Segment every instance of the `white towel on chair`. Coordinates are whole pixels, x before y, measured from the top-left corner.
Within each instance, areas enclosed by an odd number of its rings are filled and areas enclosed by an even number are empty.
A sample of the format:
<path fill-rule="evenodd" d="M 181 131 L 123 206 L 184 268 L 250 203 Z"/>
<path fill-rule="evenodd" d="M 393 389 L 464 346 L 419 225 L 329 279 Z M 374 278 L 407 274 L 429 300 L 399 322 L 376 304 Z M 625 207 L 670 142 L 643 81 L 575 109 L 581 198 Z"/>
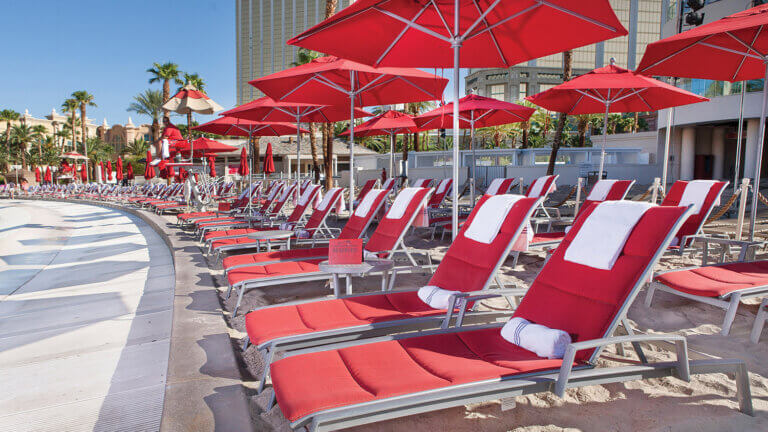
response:
<path fill-rule="evenodd" d="M 693 205 L 693 214 L 697 214 L 700 212 L 706 198 L 711 189 L 717 181 L 711 180 L 695 180 L 688 182 L 678 205 L 682 207 L 685 207 L 689 205 Z M 717 201 L 715 205 L 720 204 Z"/>
<path fill-rule="evenodd" d="M 416 193 L 423 188 L 411 187 L 413 188 L 407 188 L 400 191 L 386 215 L 386 219 L 399 219 L 403 217 L 408 206 L 411 202 Z"/>
<path fill-rule="evenodd" d="M 590 201 L 605 201 L 608 194 L 614 185 L 618 180 L 598 180 L 596 184 L 593 187 L 586 199 Z"/>
<path fill-rule="evenodd" d="M 511 343 L 534 353 L 539 357 L 552 359 L 559 358 L 563 358 L 567 347 L 571 342 L 571 338 L 569 334 L 561 330 L 555 329 L 551 329 L 545 326 L 532 323 L 520 317 L 514 317 L 507 322 L 501 329 L 501 336 L 506 340 Z"/>
<path fill-rule="evenodd" d="M 311 186 L 305 188 L 304 193 L 300 196 L 298 204 L 300 206 L 305 206 L 308 202 L 310 197 L 314 192 L 318 186 Z"/>
<path fill-rule="evenodd" d="M 457 293 L 455 291 L 447 290 L 434 286 L 429 285 L 420 288 L 417 293 L 418 297 L 425 303 L 431 307 L 437 309 L 447 309 L 449 305 L 449 300 L 452 295 Z"/>
<path fill-rule="evenodd" d="M 371 189 L 355 209 L 354 214 L 359 217 L 365 217 L 371 209 L 371 208 L 375 201 L 384 190 L 380 189 Z"/>
<path fill-rule="evenodd" d="M 480 209 L 478 209 L 471 223 L 464 232 L 464 236 L 471 239 L 482 243 L 489 244 L 493 242 L 499 231 L 510 210 L 518 200 L 524 197 L 520 195 L 505 194 L 493 196 L 484 201 Z"/>
<path fill-rule="evenodd" d="M 599 204 L 586 219 L 564 254 L 564 260 L 608 271 L 612 268 L 622 251 L 630 234 L 643 214 L 653 206 L 649 203 L 626 201 L 606 201 Z"/>

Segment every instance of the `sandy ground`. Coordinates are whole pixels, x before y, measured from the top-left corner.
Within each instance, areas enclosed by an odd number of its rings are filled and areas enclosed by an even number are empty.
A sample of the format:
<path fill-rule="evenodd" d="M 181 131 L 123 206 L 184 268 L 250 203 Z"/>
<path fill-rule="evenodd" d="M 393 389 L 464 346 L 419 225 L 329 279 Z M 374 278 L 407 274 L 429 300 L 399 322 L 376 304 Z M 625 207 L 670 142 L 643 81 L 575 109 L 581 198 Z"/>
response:
<path fill-rule="evenodd" d="M 640 333 L 673 333 L 687 336 L 692 358 L 740 358 L 747 362 L 756 416 L 752 417 L 740 413 L 735 398 L 735 381 L 724 374 L 695 376 L 689 384 L 674 377 L 571 389 L 562 400 L 550 393 L 517 397 L 514 409 L 502 411 L 500 400 L 393 420 L 356 428 L 360 431 L 413 431 L 417 430 L 492 431 L 768 431 L 768 330 L 756 346 L 748 340 L 759 301 L 747 301 L 740 307 L 730 337 L 718 335 L 725 311 L 661 292 L 656 294 L 651 308 L 644 307 L 645 292 L 641 292 L 628 314 L 631 325 Z M 328 295 L 329 289 L 325 282 L 309 283 L 249 290 L 244 297 L 241 311 L 247 311 L 265 305 Z M 523 255 L 514 269 L 510 258 L 501 269 L 504 283 L 529 286 L 544 264 L 544 253 Z M 289 427 L 279 408 L 265 410 L 272 391 L 268 389 L 260 395 L 252 394 L 252 415 L 258 431 L 288 431 Z M 254 388 L 264 365 L 255 349 L 250 347 L 241 357 L 247 387 Z M 447 249 L 448 241 L 429 241 L 425 235 L 409 235 L 405 243 L 412 247 L 430 250 L 437 260 Z M 632 350 L 627 350 L 628 357 L 618 357 L 614 347 L 609 347 L 599 362 L 604 366 L 616 366 L 635 360 Z M 698 258 L 674 256 L 663 260 L 658 269 L 666 269 L 698 264 Z M 672 360 L 674 356 L 669 347 L 645 345 L 646 351 L 652 361 Z M 415 274 L 398 277 L 397 288 L 423 286 L 430 276 Z M 355 292 L 379 290 L 379 278 L 373 277 L 364 280 L 356 279 Z M 236 298 L 224 299 L 226 283 L 220 270 L 211 270 L 217 275 L 224 309 L 231 312 Z M 234 337 L 245 337 L 243 314 L 233 318 L 227 315 Z M 716 224 L 719 231 L 732 231 L 733 221 Z M 491 307 L 502 307 L 507 304 L 501 299 L 489 302 Z M 636 186 L 631 195 L 643 193 L 644 188 Z M 768 259 L 768 252 L 760 251 L 758 259 Z M 569 191 L 561 190 L 562 197 Z"/>

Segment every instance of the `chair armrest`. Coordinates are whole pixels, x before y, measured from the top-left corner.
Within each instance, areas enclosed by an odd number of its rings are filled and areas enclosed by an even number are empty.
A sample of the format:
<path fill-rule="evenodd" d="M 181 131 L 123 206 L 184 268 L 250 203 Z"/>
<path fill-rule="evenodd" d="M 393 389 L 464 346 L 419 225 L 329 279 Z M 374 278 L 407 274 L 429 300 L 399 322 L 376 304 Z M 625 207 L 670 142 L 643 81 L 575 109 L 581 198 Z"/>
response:
<path fill-rule="evenodd" d="M 627 343 L 628 342 L 652 342 L 656 341 L 673 342 L 676 346 L 678 379 L 679 378 L 685 381 L 690 381 L 690 365 L 687 350 L 687 342 L 685 337 L 680 335 L 666 334 L 654 334 L 646 335 L 636 334 L 583 341 L 570 344 L 566 349 L 563 360 L 555 386 L 555 394 L 562 398 L 567 387 L 575 358 L 576 352 L 587 349 L 598 348 L 602 347 L 606 345 Z"/>

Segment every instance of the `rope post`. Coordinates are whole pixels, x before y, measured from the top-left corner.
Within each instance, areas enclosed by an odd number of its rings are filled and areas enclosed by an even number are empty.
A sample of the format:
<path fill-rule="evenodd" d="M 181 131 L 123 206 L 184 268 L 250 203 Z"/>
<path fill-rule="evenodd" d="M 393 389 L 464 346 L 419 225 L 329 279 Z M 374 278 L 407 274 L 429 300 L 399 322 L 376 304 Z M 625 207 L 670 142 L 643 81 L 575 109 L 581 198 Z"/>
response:
<path fill-rule="evenodd" d="M 744 221 L 747 204 L 747 202 L 750 180 L 749 178 L 743 178 L 741 184 L 741 188 L 739 193 L 741 194 L 740 199 L 737 222 L 736 230 L 735 235 L 735 240 L 741 240 L 743 231 Z"/>
<path fill-rule="evenodd" d="M 658 196 L 658 193 L 660 185 L 660 178 L 656 177 L 653 182 L 652 189 L 652 195 L 651 202 L 652 204 L 656 204 Z"/>
<path fill-rule="evenodd" d="M 522 177 L 520 177 L 518 182 L 519 186 L 519 193 L 520 195 L 524 195 L 524 178 Z"/>
<path fill-rule="evenodd" d="M 576 198 L 574 212 L 574 218 L 578 213 L 580 205 L 581 195 L 583 183 L 583 178 L 579 177 L 578 176 L 577 181 Z"/>

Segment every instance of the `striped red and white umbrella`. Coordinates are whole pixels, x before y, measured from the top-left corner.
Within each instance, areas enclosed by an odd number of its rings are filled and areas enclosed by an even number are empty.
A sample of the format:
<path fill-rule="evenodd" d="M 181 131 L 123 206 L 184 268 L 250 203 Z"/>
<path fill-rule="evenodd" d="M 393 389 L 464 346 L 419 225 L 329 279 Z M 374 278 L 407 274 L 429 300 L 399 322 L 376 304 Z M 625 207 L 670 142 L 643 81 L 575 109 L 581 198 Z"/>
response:
<path fill-rule="evenodd" d="M 221 106 L 211 99 L 204 93 L 198 90 L 192 84 L 187 84 L 175 95 L 163 104 L 163 109 L 176 112 L 182 114 L 188 114 L 193 112 L 203 114 L 212 114 L 223 109 Z"/>

